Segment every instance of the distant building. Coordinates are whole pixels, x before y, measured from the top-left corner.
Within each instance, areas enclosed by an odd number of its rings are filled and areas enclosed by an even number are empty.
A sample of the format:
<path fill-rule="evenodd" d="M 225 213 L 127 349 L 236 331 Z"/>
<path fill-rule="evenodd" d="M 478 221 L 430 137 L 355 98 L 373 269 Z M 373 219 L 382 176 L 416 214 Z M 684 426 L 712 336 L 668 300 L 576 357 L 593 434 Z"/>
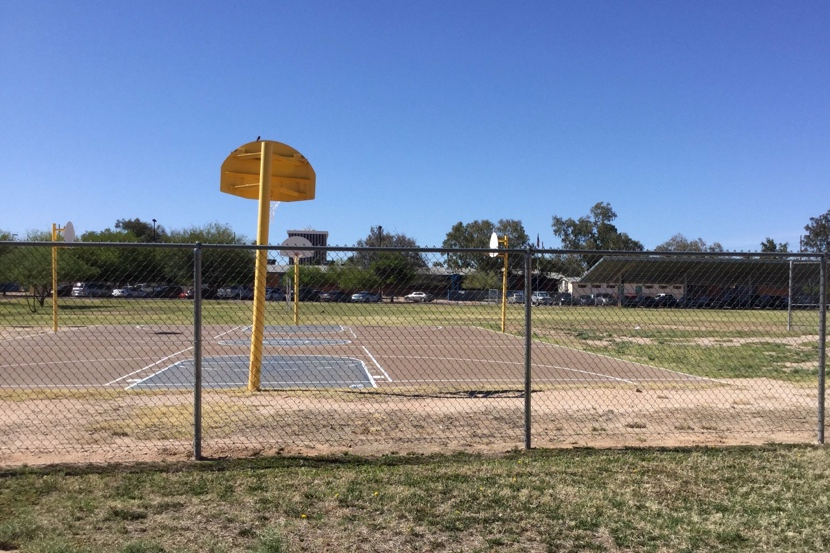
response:
<path fill-rule="evenodd" d="M 313 246 L 326 247 L 327 245 L 328 231 L 304 230 L 289 230 L 287 233 L 289 238 L 294 237 L 301 237 L 307 239 Z M 326 265 L 327 261 L 327 252 L 324 250 L 314 251 L 313 256 L 306 258 L 300 258 L 300 265 Z M 290 258 L 289 263 L 293 265 L 294 260 Z"/>

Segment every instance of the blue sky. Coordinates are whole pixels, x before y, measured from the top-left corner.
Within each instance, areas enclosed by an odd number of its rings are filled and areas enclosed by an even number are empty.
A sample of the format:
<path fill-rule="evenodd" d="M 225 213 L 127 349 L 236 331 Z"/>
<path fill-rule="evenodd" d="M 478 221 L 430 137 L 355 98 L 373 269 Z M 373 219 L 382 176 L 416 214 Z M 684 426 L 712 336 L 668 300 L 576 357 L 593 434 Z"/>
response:
<path fill-rule="evenodd" d="M 257 202 L 219 193 L 219 167 L 231 150 L 260 136 L 288 144 L 307 156 L 317 174 L 316 200 L 280 204 L 270 227 L 271 243 L 280 244 L 289 229 L 329 230 L 331 244 L 352 245 L 376 225 L 411 237 L 421 246 L 439 246 L 454 223 L 483 219 L 520 219 L 531 238 L 539 234 L 546 247 L 558 246 L 551 229 L 551 216 L 579 218 L 599 201 L 609 202 L 618 215 L 617 226 L 650 249 L 678 233 L 736 250 L 755 251 L 766 236 L 796 248 L 804 225 L 830 208 L 830 1 L 674 1 L 361 1 L 134 2 L 0 1 L 0 228 L 20 235 L 71 220 L 78 233 L 110 227 L 120 218 L 156 219 L 169 230 L 220 222 L 253 239 L 257 223 Z"/>

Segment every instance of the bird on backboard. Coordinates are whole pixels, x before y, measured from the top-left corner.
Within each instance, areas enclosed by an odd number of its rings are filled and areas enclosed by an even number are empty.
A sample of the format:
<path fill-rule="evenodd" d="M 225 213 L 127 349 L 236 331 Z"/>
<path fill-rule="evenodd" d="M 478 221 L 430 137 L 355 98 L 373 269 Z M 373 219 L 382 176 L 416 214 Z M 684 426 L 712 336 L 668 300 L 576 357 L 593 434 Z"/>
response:
<path fill-rule="evenodd" d="M 261 137 L 262 136 L 258 136 L 256 140 L 256 141 L 260 141 Z"/>

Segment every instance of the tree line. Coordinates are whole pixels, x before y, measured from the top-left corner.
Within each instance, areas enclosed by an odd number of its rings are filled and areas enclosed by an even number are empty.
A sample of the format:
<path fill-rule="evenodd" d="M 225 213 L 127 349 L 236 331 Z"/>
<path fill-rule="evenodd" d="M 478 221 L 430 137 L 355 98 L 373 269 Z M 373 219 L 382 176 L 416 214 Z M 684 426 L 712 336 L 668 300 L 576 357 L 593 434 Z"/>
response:
<path fill-rule="evenodd" d="M 417 252 L 399 250 L 418 248 L 416 241 L 404 234 L 386 232 L 379 226 L 373 226 L 366 237 L 357 241 L 356 248 L 375 247 L 390 251 L 357 251 L 350 257 L 332 262 L 325 270 L 310 267 L 299 272 L 303 286 L 338 286 L 344 289 L 388 289 L 411 284 L 428 265 L 425 257 Z M 188 248 L 60 248 L 59 281 L 91 279 L 115 283 L 142 281 L 162 283 L 181 283 L 192 281 L 192 251 Z M 537 257 L 533 265 L 540 271 L 579 277 L 599 261 L 602 255 L 592 252 L 613 250 L 639 252 L 645 250 L 643 245 L 613 224 L 618 216 L 609 203 L 599 202 L 589 209 L 589 213 L 576 219 L 552 216 L 551 230 L 565 252 Z M 227 225 L 216 223 L 176 230 L 136 218 L 116 220 L 114 228 L 85 232 L 79 237 L 82 242 L 202 244 L 250 244 L 249 238 L 237 234 Z M 17 248 L 0 246 L 0 282 L 16 282 L 24 285 L 38 297 L 41 305 L 51 290 L 51 247 Z M 447 233 L 441 247 L 451 250 L 488 248 L 493 233 L 506 240 L 509 248 L 530 249 L 535 246 L 520 220 L 504 219 L 494 222 L 484 219 L 466 223 L 459 221 Z M 253 282 L 254 251 L 245 249 L 205 249 L 202 261 L 203 280 L 214 286 Z M 484 253 L 451 251 L 433 263 L 466 275 L 462 287 L 473 289 L 499 288 L 504 260 Z M 830 210 L 809 220 L 798 251 L 819 253 L 830 251 L 830 215 Z M 690 239 L 681 234 L 676 234 L 654 248 L 655 252 L 723 252 L 724 248 L 717 242 L 708 245 L 702 238 Z M 789 252 L 789 245 L 767 237 L 760 245 L 760 252 Z M 29 231 L 23 240 L 34 242 L 51 242 L 51 232 Z M 508 271 L 520 273 L 520 256 L 510 256 Z M 0 241 L 14 241 L 17 237 L 0 229 Z M 535 247 L 541 246 L 537 235 Z"/>

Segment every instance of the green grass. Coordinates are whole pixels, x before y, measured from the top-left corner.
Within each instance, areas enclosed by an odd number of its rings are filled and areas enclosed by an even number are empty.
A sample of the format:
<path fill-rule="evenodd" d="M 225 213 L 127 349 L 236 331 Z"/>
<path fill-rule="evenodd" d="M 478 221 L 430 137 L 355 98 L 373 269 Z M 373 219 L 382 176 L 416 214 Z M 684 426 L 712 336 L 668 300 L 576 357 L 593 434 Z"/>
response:
<path fill-rule="evenodd" d="M 532 309 L 532 320 L 535 327 L 565 332 L 628 333 L 636 331 L 638 336 L 650 337 L 682 333 L 692 336 L 710 336 L 713 332 L 731 335 L 754 335 L 760 332 L 773 332 L 788 336 L 786 311 L 764 310 L 718 310 L 628 309 L 585 307 L 560 308 L 543 307 Z M 432 303 L 426 304 L 409 304 L 400 301 L 385 304 L 317 303 L 300 304 L 300 321 L 305 324 L 356 324 L 411 325 L 442 324 L 460 326 L 483 324 L 500 327 L 501 307 L 497 305 Z M 78 299 L 62 298 L 59 302 L 59 318 L 62 325 L 125 324 L 172 324 L 191 325 L 193 318 L 193 301 L 186 300 Z M 0 320 L 7 324 L 23 326 L 52 326 L 51 299 L 36 313 L 30 312 L 24 300 L 12 297 L 0 298 Z M 252 314 L 252 302 L 208 300 L 203 302 L 202 315 L 204 324 L 248 324 Z M 796 333 L 816 333 L 818 324 L 818 313 L 814 311 L 794 311 L 793 324 Z M 292 324 L 294 310 L 283 302 L 267 302 L 266 311 L 269 322 Z M 511 332 L 522 332 L 524 327 L 524 306 L 507 306 L 507 323 Z"/>
<path fill-rule="evenodd" d="M 0 549 L 28 552 L 157 552 L 446 551 L 821 551 L 830 548 L 830 502 L 825 490 L 830 473 L 830 455 L 823 446 L 772 446 L 757 448 L 633 450 L 563 450 L 518 452 L 497 456 L 393 456 L 365 459 L 346 455 L 326 458 L 277 458 L 160 465 L 61 466 L 0 471 Z"/>

